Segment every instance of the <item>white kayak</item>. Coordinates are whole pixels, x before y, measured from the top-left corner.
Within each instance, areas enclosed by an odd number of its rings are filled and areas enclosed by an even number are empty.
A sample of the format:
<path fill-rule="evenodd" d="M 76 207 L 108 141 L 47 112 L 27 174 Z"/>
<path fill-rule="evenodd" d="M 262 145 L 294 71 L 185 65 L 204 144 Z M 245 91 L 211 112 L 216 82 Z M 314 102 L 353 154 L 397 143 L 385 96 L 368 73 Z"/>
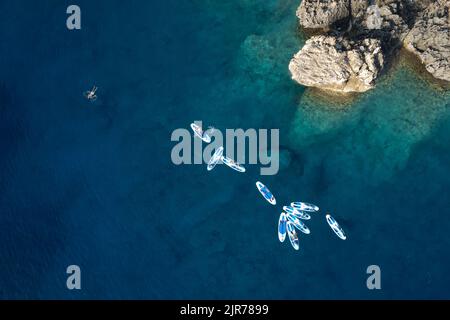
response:
<path fill-rule="evenodd" d="M 291 214 L 288 214 L 287 217 L 288 219 L 297 229 L 306 234 L 310 234 L 310 230 L 305 224 L 305 223 L 295 216 Z"/>
<path fill-rule="evenodd" d="M 292 202 L 291 205 L 294 208 L 300 211 L 315 212 L 319 211 L 319 207 L 313 204 L 311 204 L 303 202 Z"/>
<path fill-rule="evenodd" d="M 306 220 L 310 220 L 311 218 L 311 217 L 308 213 L 301 211 L 300 211 L 296 209 L 291 206 L 284 206 L 283 209 L 286 212 L 290 214 L 292 214 L 296 216 L 301 219 Z"/>
<path fill-rule="evenodd" d="M 329 214 L 327 214 L 326 217 L 326 219 L 329 225 L 334 232 L 340 239 L 345 240 L 346 240 L 346 236 L 343 230 L 335 219 Z"/>
<path fill-rule="evenodd" d="M 203 131 L 201 127 L 194 123 L 191 123 L 191 128 L 196 136 L 202 140 L 207 143 L 209 143 L 211 142 L 211 138 L 208 134 Z"/>
<path fill-rule="evenodd" d="M 268 188 L 262 183 L 258 181 L 256 182 L 256 186 L 261 194 L 270 204 L 275 205 L 276 205 L 276 200 L 275 198 Z"/>
<path fill-rule="evenodd" d="M 298 237 L 293 224 L 289 221 L 288 220 L 286 224 L 288 236 L 290 240 L 291 244 L 295 250 L 299 250 L 299 242 Z"/>
<path fill-rule="evenodd" d="M 280 242 L 284 242 L 286 237 L 286 222 L 287 220 L 286 215 L 284 212 L 280 214 L 278 226 L 278 237 Z"/>
<path fill-rule="evenodd" d="M 215 152 L 208 163 L 207 170 L 210 171 L 212 170 L 221 159 L 223 152 L 224 148 L 223 147 L 219 147 Z"/>
<path fill-rule="evenodd" d="M 245 172 L 246 170 L 243 166 L 231 159 L 225 156 L 222 156 L 221 158 L 222 162 L 231 168 L 239 172 Z"/>

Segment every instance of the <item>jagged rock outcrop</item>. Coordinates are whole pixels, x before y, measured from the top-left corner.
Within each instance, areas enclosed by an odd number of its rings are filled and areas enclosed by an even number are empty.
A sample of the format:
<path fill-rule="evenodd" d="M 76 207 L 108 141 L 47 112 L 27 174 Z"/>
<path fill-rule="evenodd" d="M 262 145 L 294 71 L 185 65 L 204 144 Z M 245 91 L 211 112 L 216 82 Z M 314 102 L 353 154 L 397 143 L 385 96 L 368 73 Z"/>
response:
<path fill-rule="evenodd" d="M 414 0 L 409 2 L 413 3 L 412 4 L 413 8 L 416 12 L 421 12 L 426 9 L 429 5 L 436 1 L 437 0 Z"/>
<path fill-rule="evenodd" d="M 345 92 L 363 92 L 372 88 L 377 77 L 384 64 L 384 57 L 381 48 L 381 42 L 376 39 L 366 39 L 358 41 L 352 41 L 342 37 L 326 36 L 325 35 L 311 37 L 306 43 L 302 50 L 296 54 L 289 64 L 289 69 L 291 72 L 294 80 L 307 86 L 312 86 L 334 91 Z"/>
<path fill-rule="evenodd" d="M 349 0 L 345 1 L 331 0 L 303 0 L 297 12 L 301 25 L 306 28 L 323 28 L 324 36 L 315 36 L 308 40 L 303 48 L 294 56 L 289 65 L 293 79 L 303 85 L 317 87 L 323 89 L 344 92 L 362 92 L 373 88 L 377 78 L 386 64 L 403 44 L 420 58 L 429 72 L 437 78 L 450 81 L 450 39 L 449 22 L 450 0 L 376 0 Z M 337 21 L 342 25 L 337 27 Z"/>
<path fill-rule="evenodd" d="M 365 17 L 367 10 L 370 5 L 369 1 L 365 0 L 351 0 L 351 15 L 353 22 L 357 25 L 361 24 Z"/>
<path fill-rule="evenodd" d="M 368 29 L 373 30 L 379 30 L 382 28 L 383 22 L 383 17 L 382 19 L 380 8 L 376 5 L 372 5 L 367 8 L 367 14 L 366 25 Z"/>
<path fill-rule="evenodd" d="M 437 0 L 431 4 L 427 8 L 418 18 L 412 29 L 407 36 L 404 41 L 405 48 L 416 55 L 424 65 L 427 71 L 431 73 L 436 78 L 450 82 L 450 0 Z"/>
<path fill-rule="evenodd" d="M 349 0 L 303 0 L 297 11 L 297 16 L 300 20 L 301 25 L 306 28 L 325 28 L 330 26 L 334 23 L 338 21 L 349 17 Z"/>
<path fill-rule="evenodd" d="M 387 1 L 384 3 L 380 1 L 380 6 L 376 5 L 373 5 L 368 8 L 366 15 L 361 27 L 369 34 L 380 39 L 384 43 L 386 51 L 393 50 L 400 47 L 402 41 L 406 36 L 409 30 L 405 15 L 403 11 L 405 8 L 399 4 Z M 374 12 L 379 12 L 380 27 L 375 29 L 370 29 L 369 23 L 372 22 Z"/>

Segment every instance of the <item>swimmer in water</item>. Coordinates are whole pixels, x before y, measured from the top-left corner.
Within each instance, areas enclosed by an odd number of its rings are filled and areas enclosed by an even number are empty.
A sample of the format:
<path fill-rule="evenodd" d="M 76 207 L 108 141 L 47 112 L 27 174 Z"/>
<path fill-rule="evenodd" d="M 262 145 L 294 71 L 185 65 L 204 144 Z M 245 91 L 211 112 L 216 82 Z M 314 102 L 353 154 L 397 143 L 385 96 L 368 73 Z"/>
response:
<path fill-rule="evenodd" d="M 97 96 L 96 94 L 98 87 L 94 86 L 93 87 L 91 90 L 85 92 L 84 95 L 86 99 L 93 102 L 97 100 Z"/>

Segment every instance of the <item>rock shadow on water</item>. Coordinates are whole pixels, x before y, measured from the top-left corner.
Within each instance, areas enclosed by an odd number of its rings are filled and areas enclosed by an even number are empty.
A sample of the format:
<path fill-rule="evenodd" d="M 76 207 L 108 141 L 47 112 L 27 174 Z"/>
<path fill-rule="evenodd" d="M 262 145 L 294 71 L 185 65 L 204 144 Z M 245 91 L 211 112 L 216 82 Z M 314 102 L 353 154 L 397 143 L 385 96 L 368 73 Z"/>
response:
<path fill-rule="evenodd" d="M 403 48 L 402 48 L 399 55 L 398 55 L 393 63 L 393 70 L 400 68 L 405 68 L 415 73 L 419 78 L 423 80 L 431 87 L 435 90 L 441 93 L 445 93 L 446 91 L 450 91 L 450 82 L 445 81 L 434 77 L 431 73 L 426 70 L 426 68 L 413 53 Z"/>

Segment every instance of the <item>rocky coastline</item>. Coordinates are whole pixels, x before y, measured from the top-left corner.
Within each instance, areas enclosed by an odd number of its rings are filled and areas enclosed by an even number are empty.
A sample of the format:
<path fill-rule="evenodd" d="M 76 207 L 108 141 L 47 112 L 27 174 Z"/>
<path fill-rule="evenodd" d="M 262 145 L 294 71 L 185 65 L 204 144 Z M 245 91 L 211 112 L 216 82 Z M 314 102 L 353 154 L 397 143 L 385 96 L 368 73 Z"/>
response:
<path fill-rule="evenodd" d="M 303 85 L 340 93 L 365 92 L 375 87 L 377 80 L 402 47 L 415 55 L 434 78 L 450 82 L 450 0 L 303 0 L 296 13 L 302 28 L 320 30 L 320 34 L 315 35 L 308 39 L 303 47 L 290 61 L 289 67 L 293 80 Z"/>

